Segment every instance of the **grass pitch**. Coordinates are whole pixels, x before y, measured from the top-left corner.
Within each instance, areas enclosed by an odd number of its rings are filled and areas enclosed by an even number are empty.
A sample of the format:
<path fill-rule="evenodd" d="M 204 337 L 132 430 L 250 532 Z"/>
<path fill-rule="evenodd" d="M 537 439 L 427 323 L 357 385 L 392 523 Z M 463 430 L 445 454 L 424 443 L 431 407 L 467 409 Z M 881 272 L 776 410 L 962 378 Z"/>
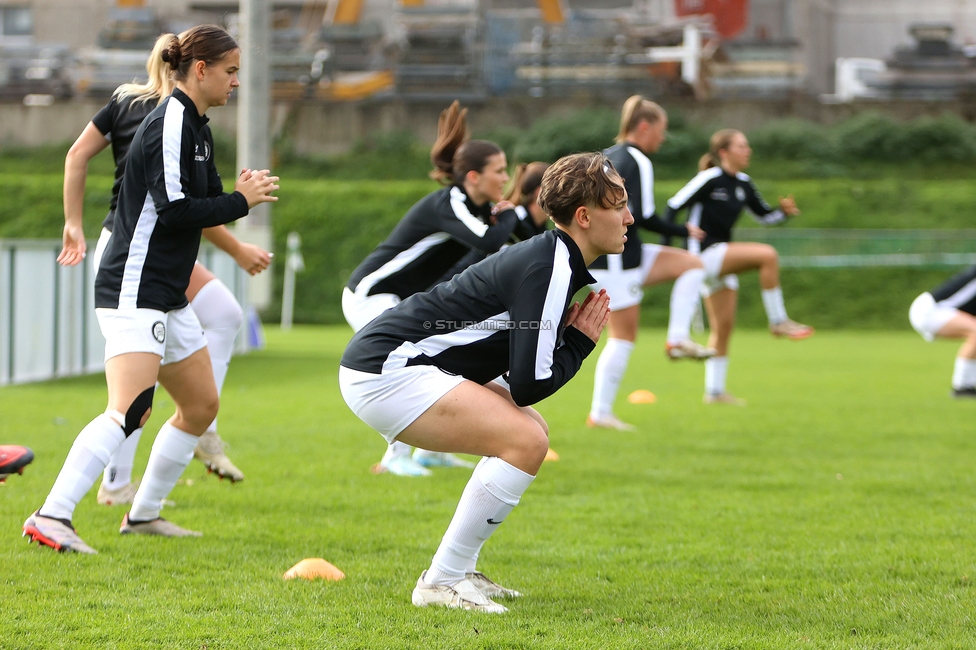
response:
<path fill-rule="evenodd" d="M 976 479 L 973 472 L 975 403 L 950 400 L 947 393 L 956 343 L 925 344 L 914 332 L 825 332 L 803 342 L 774 341 L 763 331 L 735 333 L 728 388 L 750 402 L 747 408 L 702 405 L 702 365 L 665 360 L 661 330 L 643 330 L 621 390 L 617 415 L 639 427 L 633 434 L 590 430 L 583 425 L 590 398 L 594 354 L 576 379 L 538 408 L 547 417 L 560 462 L 547 463 L 511 517 L 486 545 L 480 565 L 488 575 L 525 593 L 503 617 L 412 607 L 409 592 L 448 524 L 469 470 L 440 470 L 428 479 L 370 475 L 385 443 L 349 412 L 337 391 L 336 368 L 349 330 L 334 326 L 269 332 L 267 349 L 234 361 L 224 393 L 219 428 L 248 479 L 240 485 L 221 484 L 194 460 L 163 514 L 181 525 L 206 532 L 202 539 L 123 538 L 116 532 L 125 509 L 96 506 L 93 490 L 78 507 L 74 523 L 98 556 L 59 555 L 23 542 L 19 525 L 44 499 L 79 428 L 104 408 L 105 390 L 101 376 L 0 389 L 0 442 L 32 446 L 37 460 L 0 490 L 0 607 L 3 648 L 969 648 L 976 637 L 974 615 Z M 324 557 L 348 574 L 342 583 L 282 581 L 282 572 L 304 557 Z M 162 394 L 145 433 L 135 472 L 141 475 L 155 431 L 173 409 Z M 655 405 L 629 405 L 624 396 L 638 387 L 657 393 Z"/>

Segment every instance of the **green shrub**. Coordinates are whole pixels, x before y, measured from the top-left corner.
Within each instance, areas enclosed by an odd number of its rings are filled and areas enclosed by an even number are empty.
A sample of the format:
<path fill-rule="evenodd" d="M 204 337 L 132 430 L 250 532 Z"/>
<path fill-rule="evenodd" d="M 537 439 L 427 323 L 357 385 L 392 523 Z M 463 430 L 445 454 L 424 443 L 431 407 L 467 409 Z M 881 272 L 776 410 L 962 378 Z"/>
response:
<path fill-rule="evenodd" d="M 771 122 L 749 133 L 750 143 L 757 157 L 773 159 L 801 160 L 808 159 L 817 161 L 832 159 L 835 155 L 833 143 L 826 135 L 826 130 L 823 126 L 809 121 L 796 119 L 785 119 Z"/>
<path fill-rule="evenodd" d="M 896 124 L 889 116 L 876 112 L 866 112 L 843 122 L 834 129 L 834 136 L 839 158 L 857 161 L 864 160 L 883 160 L 894 161 L 903 159 L 900 149 L 903 127 Z"/>
<path fill-rule="evenodd" d="M 619 117 L 615 111 L 607 109 L 585 109 L 563 116 L 539 119 L 526 131 L 511 153 L 515 161 L 554 161 L 568 154 L 587 151 L 601 150 L 613 144 L 618 128 Z"/>
<path fill-rule="evenodd" d="M 900 147 L 902 158 L 906 160 L 916 159 L 924 163 L 953 162 L 964 163 L 976 160 L 976 130 L 957 116 L 949 114 L 944 114 L 938 118 L 922 117 L 906 125 L 900 139 Z"/>

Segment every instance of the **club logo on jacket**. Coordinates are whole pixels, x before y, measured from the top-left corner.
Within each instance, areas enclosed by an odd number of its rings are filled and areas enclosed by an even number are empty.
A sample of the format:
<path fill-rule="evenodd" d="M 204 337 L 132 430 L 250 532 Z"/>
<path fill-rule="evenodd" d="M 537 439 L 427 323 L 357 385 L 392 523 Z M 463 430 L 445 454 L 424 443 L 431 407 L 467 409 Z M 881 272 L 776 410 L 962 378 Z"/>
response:
<path fill-rule="evenodd" d="M 736 197 L 740 202 L 744 202 L 746 198 L 746 194 L 744 188 L 738 185 L 735 190 Z"/>
<path fill-rule="evenodd" d="M 721 187 L 714 189 L 710 195 L 710 199 L 717 201 L 728 201 L 729 197 L 726 189 Z"/>
<path fill-rule="evenodd" d="M 208 142 L 204 142 L 203 146 L 204 150 L 201 156 L 200 149 L 200 144 L 195 145 L 194 150 L 194 160 L 200 162 L 204 162 L 210 159 L 211 154 L 211 150 Z"/>
<path fill-rule="evenodd" d="M 152 334 L 155 339 L 160 343 L 164 343 L 165 339 L 165 327 L 164 323 L 160 321 L 156 321 L 152 327 Z"/>

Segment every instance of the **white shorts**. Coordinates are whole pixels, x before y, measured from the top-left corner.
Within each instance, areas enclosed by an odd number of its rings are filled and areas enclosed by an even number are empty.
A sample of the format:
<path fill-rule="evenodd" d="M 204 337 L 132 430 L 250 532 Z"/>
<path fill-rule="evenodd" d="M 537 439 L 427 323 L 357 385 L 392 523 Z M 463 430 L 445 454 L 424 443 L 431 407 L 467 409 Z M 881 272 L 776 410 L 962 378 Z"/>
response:
<path fill-rule="evenodd" d="M 388 443 L 393 443 L 399 434 L 442 397 L 466 380 L 462 376 L 449 374 L 434 366 L 426 365 L 416 365 L 385 371 L 381 374 L 367 373 L 340 366 L 339 371 L 339 387 L 344 400 L 353 412 L 368 425 L 380 433 Z"/>
<path fill-rule="evenodd" d="M 702 296 L 708 297 L 723 289 L 738 290 L 739 286 L 738 278 L 736 274 L 721 275 L 721 270 L 728 247 L 728 243 L 722 242 L 709 247 L 699 254 L 701 260 L 703 264 L 706 276 L 702 286 Z"/>
<path fill-rule="evenodd" d="M 106 249 L 112 233 L 103 227 L 96 245 L 92 258 L 92 264 L 96 276 L 100 265 L 100 261 Z"/>
<path fill-rule="evenodd" d="M 610 310 L 622 310 L 640 304 L 644 295 L 643 286 L 663 246 L 652 244 L 641 244 L 641 264 L 638 268 L 622 269 L 622 255 L 607 255 L 608 269 L 590 270 L 591 274 L 597 281 L 591 286 L 595 292 L 605 288 L 610 299 Z"/>
<path fill-rule="evenodd" d="M 351 291 L 348 287 L 344 287 L 342 297 L 342 311 L 347 322 L 356 333 L 382 313 L 397 305 L 401 300 L 398 296 L 391 294 L 378 294 L 370 296 L 360 295 Z"/>
<path fill-rule="evenodd" d="M 190 306 L 168 312 L 141 308 L 124 310 L 101 308 L 95 310 L 101 331 L 106 341 L 104 357 L 106 361 L 111 358 L 122 354 L 139 352 L 155 354 L 162 357 L 162 364 L 175 363 L 185 359 L 206 346 L 206 339 L 197 316 Z"/>
<path fill-rule="evenodd" d="M 909 319 L 912 326 L 925 340 L 931 342 L 947 323 L 959 313 L 957 309 L 938 305 L 931 294 L 927 292 L 917 297 L 912 304 L 909 311 Z"/>

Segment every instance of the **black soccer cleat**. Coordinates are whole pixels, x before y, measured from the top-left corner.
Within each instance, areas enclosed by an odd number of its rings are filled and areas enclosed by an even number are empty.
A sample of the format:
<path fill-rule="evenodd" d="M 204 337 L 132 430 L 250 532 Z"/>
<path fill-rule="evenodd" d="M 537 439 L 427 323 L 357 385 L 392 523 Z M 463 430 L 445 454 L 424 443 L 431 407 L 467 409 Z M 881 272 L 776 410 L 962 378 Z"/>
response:
<path fill-rule="evenodd" d="M 957 388 L 953 388 L 951 392 L 951 397 L 958 399 L 976 399 L 976 387 L 968 386 L 970 387 Z"/>
<path fill-rule="evenodd" d="M 17 445 L 0 445 L 0 483 L 4 482 L 8 475 L 16 473 L 22 475 L 24 467 L 33 461 L 34 455 L 31 449 Z"/>

